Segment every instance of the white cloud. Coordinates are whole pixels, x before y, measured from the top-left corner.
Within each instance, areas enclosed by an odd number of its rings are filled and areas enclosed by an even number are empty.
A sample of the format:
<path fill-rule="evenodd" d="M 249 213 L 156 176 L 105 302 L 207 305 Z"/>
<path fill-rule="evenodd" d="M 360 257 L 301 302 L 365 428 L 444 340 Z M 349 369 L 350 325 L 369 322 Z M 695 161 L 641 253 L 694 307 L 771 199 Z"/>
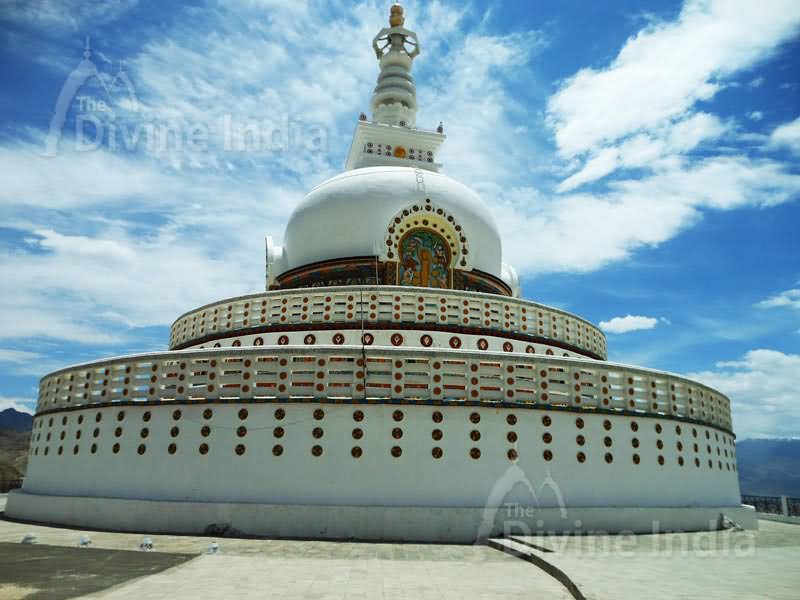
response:
<path fill-rule="evenodd" d="M 757 303 L 755 306 L 761 308 L 769 308 L 786 307 L 800 310 L 800 289 L 789 289 Z"/>
<path fill-rule="evenodd" d="M 796 378 L 800 370 L 800 355 L 783 353 L 775 350 L 757 349 L 748 352 L 741 360 L 717 363 L 715 370 L 687 374 L 691 378 L 696 379 L 726 394 L 731 400 L 735 431 L 740 438 L 761 437 L 797 437 L 800 430 L 797 407 L 798 400 Z"/>
<path fill-rule="evenodd" d="M 616 170 L 620 162 L 620 151 L 616 148 L 605 148 L 600 151 L 587 162 L 580 171 L 572 175 L 559 184 L 557 191 L 562 192 L 569 191 L 584 184 L 601 178 Z"/>
<path fill-rule="evenodd" d="M 742 157 L 715 157 L 687 164 L 684 160 L 665 163 L 655 174 L 637 179 L 622 180 L 609 184 L 607 192 L 595 194 L 570 194 L 550 198 L 531 188 L 516 188 L 500 191 L 496 200 L 498 223 L 503 236 L 505 260 L 516 266 L 521 273 L 534 274 L 549 272 L 588 272 L 628 257 L 639 248 L 656 246 L 672 238 L 701 219 L 705 210 L 730 210 L 746 206 L 767 207 L 786 202 L 800 194 L 800 175 L 790 174 L 781 163 L 770 160 L 752 160 Z"/>
<path fill-rule="evenodd" d="M 547 103 L 547 122 L 554 132 L 557 148 L 561 157 L 570 161 L 571 172 L 556 189 L 563 193 L 608 176 L 620 169 L 641 169 L 658 174 L 665 170 L 674 171 L 676 163 L 686 165 L 684 158 L 699 149 L 714 149 L 711 144 L 735 131 L 735 121 L 724 122 L 713 114 L 698 111 L 697 104 L 709 100 L 725 86 L 738 84 L 732 77 L 771 56 L 800 26 L 800 5 L 790 0 L 770 0 L 758 5 L 742 1 L 708 0 L 686 0 L 678 18 L 669 22 L 652 22 L 625 43 L 614 60 L 606 68 L 584 68 L 564 82 Z M 798 147 L 796 131 L 780 130 L 771 145 Z M 758 111 L 752 111 L 749 118 L 757 120 L 764 116 Z M 751 88 L 762 83 L 758 78 L 751 80 Z M 737 135 L 741 139 L 750 134 L 744 132 Z"/>
<path fill-rule="evenodd" d="M 557 191 L 562 192 L 569 191 L 586 183 L 600 179 L 620 168 L 647 168 L 657 170 L 663 166 L 674 167 L 676 157 L 687 153 L 703 143 L 718 139 L 728 131 L 729 127 L 712 114 L 696 113 L 646 134 L 640 134 L 629 138 L 617 145 L 603 148 L 591 156 L 581 170 L 567 178 L 558 186 Z"/>
<path fill-rule="evenodd" d="M 761 76 L 760 76 L 751 80 L 748 84 L 750 88 L 754 89 L 758 88 L 762 86 L 765 80 L 765 78 Z"/>
<path fill-rule="evenodd" d="M 28 398 L 14 397 L 0 396 L 0 411 L 5 410 L 10 408 L 22 412 L 30 414 L 34 414 L 35 410 L 36 400 Z"/>
<path fill-rule="evenodd" d="M 685 115 L 696 102 L 710 99 L 724 86 L 728 77 L 768 57 L 780 43 L 794 35 L 800 22 L 800 4 L 792 0 L 767 0 L 760 2 L 713 0 L 687 0 L 677 21 L 651 25 L 629 39 L 609 67 L 602 69 L 584 68 L 564 84 L 548 103 L 548 114 L 560 152 L 566 157 L 590 151 L 629 135 L 661 126 Z"/>
<path fill-rule="evenodd" d="M 129 155 L 117 154 L 102 148 L 89 152 L 77 152 L 71 139 L 64 139 L 61 144 L 61 151 L 55 156 L 45 158 L 42 154 L 43 146 L 30 141 L 12 142 L 0 147 L 0 176 L 6 183 L 0 187 L 0 206 L 34 205 L 38 208 L 73 208 L 81 205 L 102 204 L 108 206 L 125 202 L 137 197 L 146 196 L 159 199 L 159 204 L 167 204 L 181 188 L 181 184 L 173 177 L 162 172 L 157 166 Z"/>
<path fill-rule="evenodd" d="M 422 109 L 418 123 L 428 120 L 431 126 L 441 119 L 445 120 L 445 132 L 449 139 L 443 146 L 441 158 L 449 175 L 461 179 L 490 194 L 499 185 L 506 181 L 518 179 L 520 174 L 530 170 L 531 148 L 536 143 L 530 135 L 520 135 L 517 142 L 510 142 L 509 132 L 514 131 L 528 109 L 510 89 L 510 81 L 520 76 L 532 59 L 548 42 L 538 30 L 504 35 L 486 35 L 479 32 L 470 32 L 460 38 L 452 39 L 449 52 L 443 55 L 428 57 L 437 72 L 430 84 L 421 88 L 419 94 Z"/>
<path fill-rule="evenodd" d="M 255 236 L 239 244 L 234 237 L 230 239 L 223 256 L 215 256 L 215 246 L 204 247 L 203 241 L 176 236 L 169 226 L 157 228 L 141 239 L 122 227 L 112 225 L 93 237 L 63 234 L 45 229 L 32 231 L 29 243 L 34 252 L 16 254 L 12 261 L 0 262 L 0 276 L 16 294 L 0 298 L 0 338 L 53 337 L 97 344 L 123 342 L 127 328 L 167 324 L 181 312 L 219 296 L 219 289 L 232 296 L 263 287 L 259 238 Z"/>
<path fill-rule="evenodd" d="M 623 317 L 615 317 L 607 321 L 600 321 L 599 326 L 603 331 L 614 334 L 622 334 L 634 331 L 653 329 L 658 324 L 659 319 L 650 317 L 642 316 L 627 315 Z"/>
<path fill-rule="evenodd" d="M 699 112 L 676 122 L 666 131 L 666 145 L 665 152 L 670 153 L 680 153 L 687 152 L 695 148 L 703 142 L 718 139 L 728 130 L 728 126 L 721 121 L 717 116 L 707 113 Z"/>
<path fill-rule="evenodd" d="M 616 182 L 609 187 L 634 196 L 658 196 L 663 201 L 674 203 L 684 203 L 693 207 L 726 210 L 747 206 L 770 207 L 789 201 L 800 193 L 800 176 L 787 171 L 783 163 L 770 160 L 752 160 L 742 156 L 723 156 L 697 161 L 686 167 L 679 163 L 672 168 L 661 171 L 650 177 Z"/>
<path fill-rule="evenodd" d="M 764 115 L 762 111 L 759 111 L 755 110 L 757 111 L 752 111 L 748 113 L 747 112 L 747 117 L 751 120 L 757 122 L 761 121 L 763 119 Z"/>
<path fill-rule="evenodd" d="M 779 126 L 772 132 L 769 141 L 770 146 L 777 148 L 787 148 L 795 153 L 800 154 L 800 116 L 797 119 Z"/>

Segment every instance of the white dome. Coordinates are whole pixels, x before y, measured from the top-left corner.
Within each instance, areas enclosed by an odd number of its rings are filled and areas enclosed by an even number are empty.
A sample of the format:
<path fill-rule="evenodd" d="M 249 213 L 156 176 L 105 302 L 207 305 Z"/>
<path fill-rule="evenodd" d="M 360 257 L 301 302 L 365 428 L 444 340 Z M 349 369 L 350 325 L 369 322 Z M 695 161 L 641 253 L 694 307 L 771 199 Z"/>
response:
<path fill-rule="evenodd" d="M 449 213 L 461 227 L 469 245 L 471 267 L 498 277 L 502 276 L 501 259 L 501 242 L 496 223 L 488 207 L 475 192 L 462 184 L 442 174 L 405 167 L 382 166 L 356 169 L 339 174 L 312 189 L 293 212 L 286 227 L 284 242 L 283 271 L 320 261 L 360 256 L 385 256 L 386 249 L 385 240 L 386 232 L 396 214 L 412 205 L 430 199 L 432 205 Z"/>

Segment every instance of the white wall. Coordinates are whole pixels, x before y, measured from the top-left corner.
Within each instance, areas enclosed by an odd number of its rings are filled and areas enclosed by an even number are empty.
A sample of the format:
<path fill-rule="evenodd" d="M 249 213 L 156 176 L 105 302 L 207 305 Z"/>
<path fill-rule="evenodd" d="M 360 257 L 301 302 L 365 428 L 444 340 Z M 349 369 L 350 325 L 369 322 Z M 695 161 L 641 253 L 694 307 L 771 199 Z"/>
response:
<path fill-rule="evenodd" d="M 681 423 L 682 435 L 676 434 L 674 420 L 552 411 L 457 406 L 320 404 L 314 403 L 247 403 L 241 404 L 205 404 L 108 407 L 68 411 L 36 418 L 25 491 L 40 494 L 141 499 L 369 506 L 483 507 L 490 502 L 516 502 L 526 506 L 559 507 L 558 490 L 566 507 L 703 507 L 738 506 L 740 501 L 737 473 L 725 466 L 735 464 L 730 436 L 711 428 Z M 430 452 L 435 445 L 443 448 L 444 458 L 435 461 Z M 431 431 L 437 427 L 445 433 L 440 443 L 431 440 Z M 516 448 L 520 457 L 515 465 L 505 455 L 510 448 Z M 322 457 L 312 457 L 310 448 L 317 443 L 325 449 Z M 356 424 L 351 416 L 356 409 L 365 412 L 365 421 Z M 353 440 L 351 432 L 357 425 L 366 433 L 360 441 Z M 444 414 L 444 422 L 436 425 L 430 417 L 437 410 Z M 285 448 L 282 456 L 274 457 L 271 448 L 278 442 Z M 397 441 L 390 435 L 394 426 L 403 429 L 403 438 Z M 473 446 L 480 449 L 482 458 L 473 461 L 468 452 Z M 393 458 L 389 452 L 395 444 L 403 449 L 401 458 Z M 325 436 L 318 440 L 312 438 L 313 427 L 322 427 Z M 364 450 L 361 458 L 354 459 L 350 452 L 356 444 Z M 239 442 L 247 446 L 244 456 L 237 456 L 233 450 Z M 505 437 L 512 430 L 518 433 L 518 443 L 510 444 Z M 203 457 L 197 450 L 203 441 L 209 444 L 210 452 Z M 286 430 L 282 439 L 272 437 L 276 425 Z M 395 409 L 405 413 L 401 423 L 391 419 Z M 236 413 L 245 406 L 250 414 L 243 422 Z M 273 416 L 278 407 L 287 411 L 281 422 Z M 319 407 L 326 415 L 320 422 L 311 415 Z M 204 409 L 212 408 L 214 417 L 207 422 L 202 415 Z M 199 432 L 206 423 L 213 429 L 206 439 Z M 237 437 L 236 430 L 241 425 L 248 427 L 245 438 Z M 510 427 L 505 418 L 512 412 L 519 421 Z M 468 418 L 473 411 L 482 419 L 476 426 Z M 545 462 L 542 452 L 550 448 L 554 459 Z M 468 436 L 473 429 L 482 434 L 476 443 Z M 582 465 L 575 459 L 579 450 L 588 458 Z M 166 449 L 174 441 L 179 449 L 173 456 Z M 545 431 L 554 437 L 550 445 L 542 442 Z M 577 434 L 585 435 L 586 446 L 576 444 Z M 147 445 L 145 455 L 136 454 L 139 443 Z M 577 416 L 586 422 L 582 431 L 575 426 Z M 628 425 L 635 419 L 640 429 L 634 434 Z M 173 425 L 181 429 L 177 438 L 169 436 Z M 171 417 L 176 408 L 183 412 L 179 422 Z M 97 455 L 88 451 L 93 441 L 99 445 Z M 605 463 L 605 452 L 613 453 L 613 464 Z M 152 412 L 149 424 L 142 421 L 144 411 Z M 541 422 L 546 414 L 553 420 L 549 428 Z M 640 454 L 640 465 L 632 464 L 633 452 Z M 119 455 L 111 452 L 115 441 L 121 444 Z M 150 430 L 147 439 L 139 437 L 143 426 Z M 641 441 L 638 450 L 631 447 L 633 436 Z M 613 423 L 610 432 L 602 428 L 605 419 Z M 603 446 L 606 435 L 613 439 L 611 448 Z M 91 437 L 94 427 L 101 429 L 99 439 Z M 117 426 L 124 430 L 121 438 L 113 436 Z M 679 440 L 685 445 L 682 454 L 675 447 Z M 116 417 L 121 409 L 126 413 L 121 423 Z M 708 467 L 709 445 L 714 468 Z M 679 454 L 684 457 L 685 467 L 677 464 Z M 654 429 L 657 423 L 664 428 L 659 436 Z M 665 465 L 657 464 L 659 454 L 664 455 Z M 664 443 L 663 451 L 656 447 L 658 438 Z M 100 424 L 94 422 L 97 413 L 103 414 Z M 84 414 L 84 424 L 76 424 L 79 415 Z M 700 459 L 700 469 L 694 466 L 695 455 Z M 692 452 L 696 441 L 700 452 Z"/>

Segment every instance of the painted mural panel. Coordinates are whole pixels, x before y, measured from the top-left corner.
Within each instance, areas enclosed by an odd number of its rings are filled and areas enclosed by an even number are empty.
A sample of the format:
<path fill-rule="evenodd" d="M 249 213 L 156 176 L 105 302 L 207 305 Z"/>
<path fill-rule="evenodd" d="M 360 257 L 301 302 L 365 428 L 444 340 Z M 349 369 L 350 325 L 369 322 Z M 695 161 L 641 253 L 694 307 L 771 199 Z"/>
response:
<path fill-rule="evenodd" d="M 437 288 L 451 288 L 449 274 L 450 252 L 447 244 L 443 237 L 431 230 L 419 228 L 411 230 L 401 239 L 399 247 L 400 253 L 400 260 L 398 276 L 399 285 L 417 286 Z"/>

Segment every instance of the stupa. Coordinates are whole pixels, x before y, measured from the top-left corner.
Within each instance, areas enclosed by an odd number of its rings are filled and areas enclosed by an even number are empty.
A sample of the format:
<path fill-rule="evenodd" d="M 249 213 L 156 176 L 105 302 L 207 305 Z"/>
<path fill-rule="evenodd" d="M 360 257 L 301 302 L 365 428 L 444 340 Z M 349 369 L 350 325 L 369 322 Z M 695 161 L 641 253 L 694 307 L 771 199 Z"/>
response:
<path fill-rule="evenodd" d="M 372 42 L 381 68 L 371 102 L 372 116 L 358 119 L 344 172 L 314 187 L 289 218 L 282 247 L 268 241 L 266 291 L 226 299 L 191 310 L 173 322 L 168 351 L 116 357 L 61 369 L 41 379 L 25 485 L 8 496 L 8 518 L 123 531 L 242 534 L 271 536 L 471 542 L 515 528 L 554 532 L 688 530 L 713 529 L 731 521 L 753 527 L 753 512 L 741 506 L 729 399 L 714 389 L 671 373 L 607 362 L 606 338 L 596 326 L 573 314 L 521 298 L 518 276 L 502 259 L 502 239 L 490 209 L 472 189 L 440 173 L 439 150 L 445 139 L 442 127 L 429 131 L 416 127 L 417 100 L 411 66 L 421 49 L 415 33 L 405 28 L 402 7 L 394 5 L 388 26 Z"/>

